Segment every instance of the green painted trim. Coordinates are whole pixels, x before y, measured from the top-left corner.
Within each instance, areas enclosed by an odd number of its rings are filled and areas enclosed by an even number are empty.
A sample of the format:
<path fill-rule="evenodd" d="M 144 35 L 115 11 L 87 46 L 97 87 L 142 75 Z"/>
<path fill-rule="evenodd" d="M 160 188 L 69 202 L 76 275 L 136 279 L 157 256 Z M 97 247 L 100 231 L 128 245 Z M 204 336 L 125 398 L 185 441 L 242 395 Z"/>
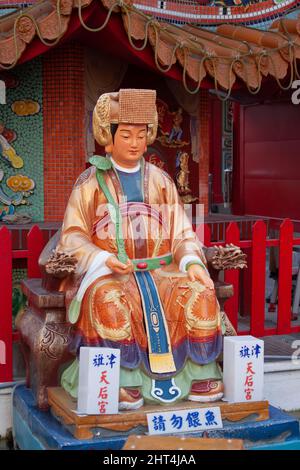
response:
<path fill-rule="evenodd" d="M 133 259 L 132 262 L 134 266 L 134 271 L 147 271 L 162 268 L 162 266 L 159 261 L 165 261 L 165 265 L 169 265 L 172 261 L 172 254 L 167 255 L 153 258 L 137 259 Z M 147 263 L 147 267 L 143 269 L 137 267 L 138 263 L 139 265 L 141 263 Z"/>
<path fill-rule="evenodd" d="M 75 324 L 78 320 L 80 313 L 81 305 L 81 301 L 78 301 L 76 297 L 72 299 L 72 300 L 68 310 L 68 319 L 71 324 Z"/>
<path fill-rule="evenodd" d="M 189 267 L 193 265 L 200 265 L 207 273 L 209 275 L 208 271 L 205 265 L 200 260 L 198 261 L 192 261 L 188 263 L 187 264 L 185 268 L 186 271 L 188 271 Z"/>
<path fill-rule="evenodd" d="M 118 249 L 118 259 L 123 263 L 127 263 L 128 257 L 126 252 L 125 247 L 122 230 L 122 219 L 119 206 L 114 200 L 112 195 L 109 190 L 104 177 L 104 171 L 97 168 L 96 175 L 98 183 L 104 194 L 108 202 L 108 211 L 109 209 L 111 219 L 115 226 L 116 234 L 116 241 Z"/>
<path fill-rule="evenodd" d="M 111 169 L 113 165 L 110 159 L 102 156 L 95 155 L 89 158 L 89 163 L 90 163 L 98 169 L 104 171 Z"/>

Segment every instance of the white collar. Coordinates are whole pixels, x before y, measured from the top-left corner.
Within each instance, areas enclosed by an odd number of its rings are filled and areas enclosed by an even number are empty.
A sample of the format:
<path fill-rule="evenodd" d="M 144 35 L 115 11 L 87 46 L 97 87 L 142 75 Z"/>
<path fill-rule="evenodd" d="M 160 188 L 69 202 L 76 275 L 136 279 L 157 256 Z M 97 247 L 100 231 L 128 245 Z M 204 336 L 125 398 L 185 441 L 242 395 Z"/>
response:
<path fill-rule="evenodd" d="M 140 170 L 140 160 L 135 167 L 131 168 L 126 168 L 116 163 L 112 157 L 110 157 L 113 164 L 116 169 L 123 172 L 128 173 L 134 173 Z"/>

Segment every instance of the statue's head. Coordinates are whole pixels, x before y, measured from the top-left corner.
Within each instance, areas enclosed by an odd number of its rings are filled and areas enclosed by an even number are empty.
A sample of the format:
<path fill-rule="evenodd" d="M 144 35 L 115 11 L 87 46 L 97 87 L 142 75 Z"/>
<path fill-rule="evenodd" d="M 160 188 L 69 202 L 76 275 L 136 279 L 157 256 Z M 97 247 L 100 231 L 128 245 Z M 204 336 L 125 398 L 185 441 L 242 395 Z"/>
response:
<path fill-rule="evenodd" d="M 156 107 L 156 94 L 155 90 L 132 89 L 122 89 L 118 92 L 114 93 L 107 93 L 100 96 L 94 109 L 93 116 L 93 130 L 96 141 L 105 148 L 108 153 L 111 153 L 117 162 L 134 161 L 140 159 L 146 150 L 148 145 L 153 143 L 156 137 L 158 121 L 158 117 Z"/>
<path fill-rule="evenodd" d="M 112 142 L 105 147 L 106 152 L 112 155 L 112 156 L 116 162 L 124 166 L 133 166 L 138 162 L 147 149 L 147 134 L 148 130 L 146 124 L 125 124 L 121 123 L 117 125 L 112 125 L 111 133 L 112 135 Z"/>

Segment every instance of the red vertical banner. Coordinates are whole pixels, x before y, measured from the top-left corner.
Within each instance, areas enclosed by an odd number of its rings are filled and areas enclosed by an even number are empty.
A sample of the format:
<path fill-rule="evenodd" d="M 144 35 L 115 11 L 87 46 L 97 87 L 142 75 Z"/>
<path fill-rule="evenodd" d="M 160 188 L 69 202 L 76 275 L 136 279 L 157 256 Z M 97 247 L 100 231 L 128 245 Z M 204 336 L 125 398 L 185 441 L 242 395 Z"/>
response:
<path fill-rule="evenodd" d="M 265 297 L 266 293 L 265 289 L 266 285 L 266 238 L 267 234 L 266 225 L 263 221 L 258 221 L 253 225 L 252 232 L 252 255 L 251 264 L 252 268 L 251 283 L 251 320 L 250 331 L 253 336 L 260 337 L 264 335 L 265 325 Z"/>
<path fill-rule="evenodd" d="M 10 382 L 13 380 L 12 365 L 12 245 L 11 232 L 5 227 L 0 228 L 0 304 L 1 308 L 0 317 L 0 383 L 6 382 Z"/>
<path fill-rule="evenodd" d="M 224 280 L 228 283 L 233 285 L 234 293 L 233 297 L 229 299 L 225 302 L 224 309 L 228 317 L 236 330 L 238 329 L 238 320 L 239 298 L 239 270 L 229 270 L 225 271 Z M 240 239 L 240 235 L 238 226 L 235 222 L 231 222 L 226 229 L 225 241 L 226 245 L 231 243 L 239 246 Z"/>
<path fill-rule="evenodd" d="M 40 278 L 41 274 L 40 269 L 38 264 L 38 260 L 45 243 L 44 242 L 43 233 L 41 229 L 36 225 L 34 225 L 29 232 L 27 237 L 28 259 L 28 265 L 27 263 L 28 271 L 28 278 Z"/>
<path fill-rule="evenodd" d="M 287 334 L 291 332 L 291 303 L 292 281 L 292 260 L 293 238 L 293 223 L 288 219 L 283 221 L 280 227 L 279 242 L 279 262 L 278 285 L 278 309 L 277 330 L 277 334 Z"/>

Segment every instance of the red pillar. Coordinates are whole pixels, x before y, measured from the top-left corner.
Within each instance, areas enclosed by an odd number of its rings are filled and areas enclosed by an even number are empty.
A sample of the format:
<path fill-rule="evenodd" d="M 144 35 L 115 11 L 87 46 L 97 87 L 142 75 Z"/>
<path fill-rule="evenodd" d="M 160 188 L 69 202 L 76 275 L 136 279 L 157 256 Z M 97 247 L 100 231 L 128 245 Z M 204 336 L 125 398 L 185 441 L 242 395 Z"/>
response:
<path fill-rule="evenodd" d="M 210 107 L 211 108 L 210 115 L 210 161 L 210 172 L 212 175 L 212 187 L 213 195 L 212 202 L 216 204 L 223 203 L 222 180 L 222 102 L 217 98 L 211 97 L 209 101 Z"/>
<path fill-rule="evenodd" d="M 199 203 L 204 205 L 204 214 L 208 214 L 208 188 L 209 166 L 210 144 L 210 128 L 211 110 L 209 104 L 209 95 L 207 90 L 200 90 L 200 146 L 199 171 Z"/>

